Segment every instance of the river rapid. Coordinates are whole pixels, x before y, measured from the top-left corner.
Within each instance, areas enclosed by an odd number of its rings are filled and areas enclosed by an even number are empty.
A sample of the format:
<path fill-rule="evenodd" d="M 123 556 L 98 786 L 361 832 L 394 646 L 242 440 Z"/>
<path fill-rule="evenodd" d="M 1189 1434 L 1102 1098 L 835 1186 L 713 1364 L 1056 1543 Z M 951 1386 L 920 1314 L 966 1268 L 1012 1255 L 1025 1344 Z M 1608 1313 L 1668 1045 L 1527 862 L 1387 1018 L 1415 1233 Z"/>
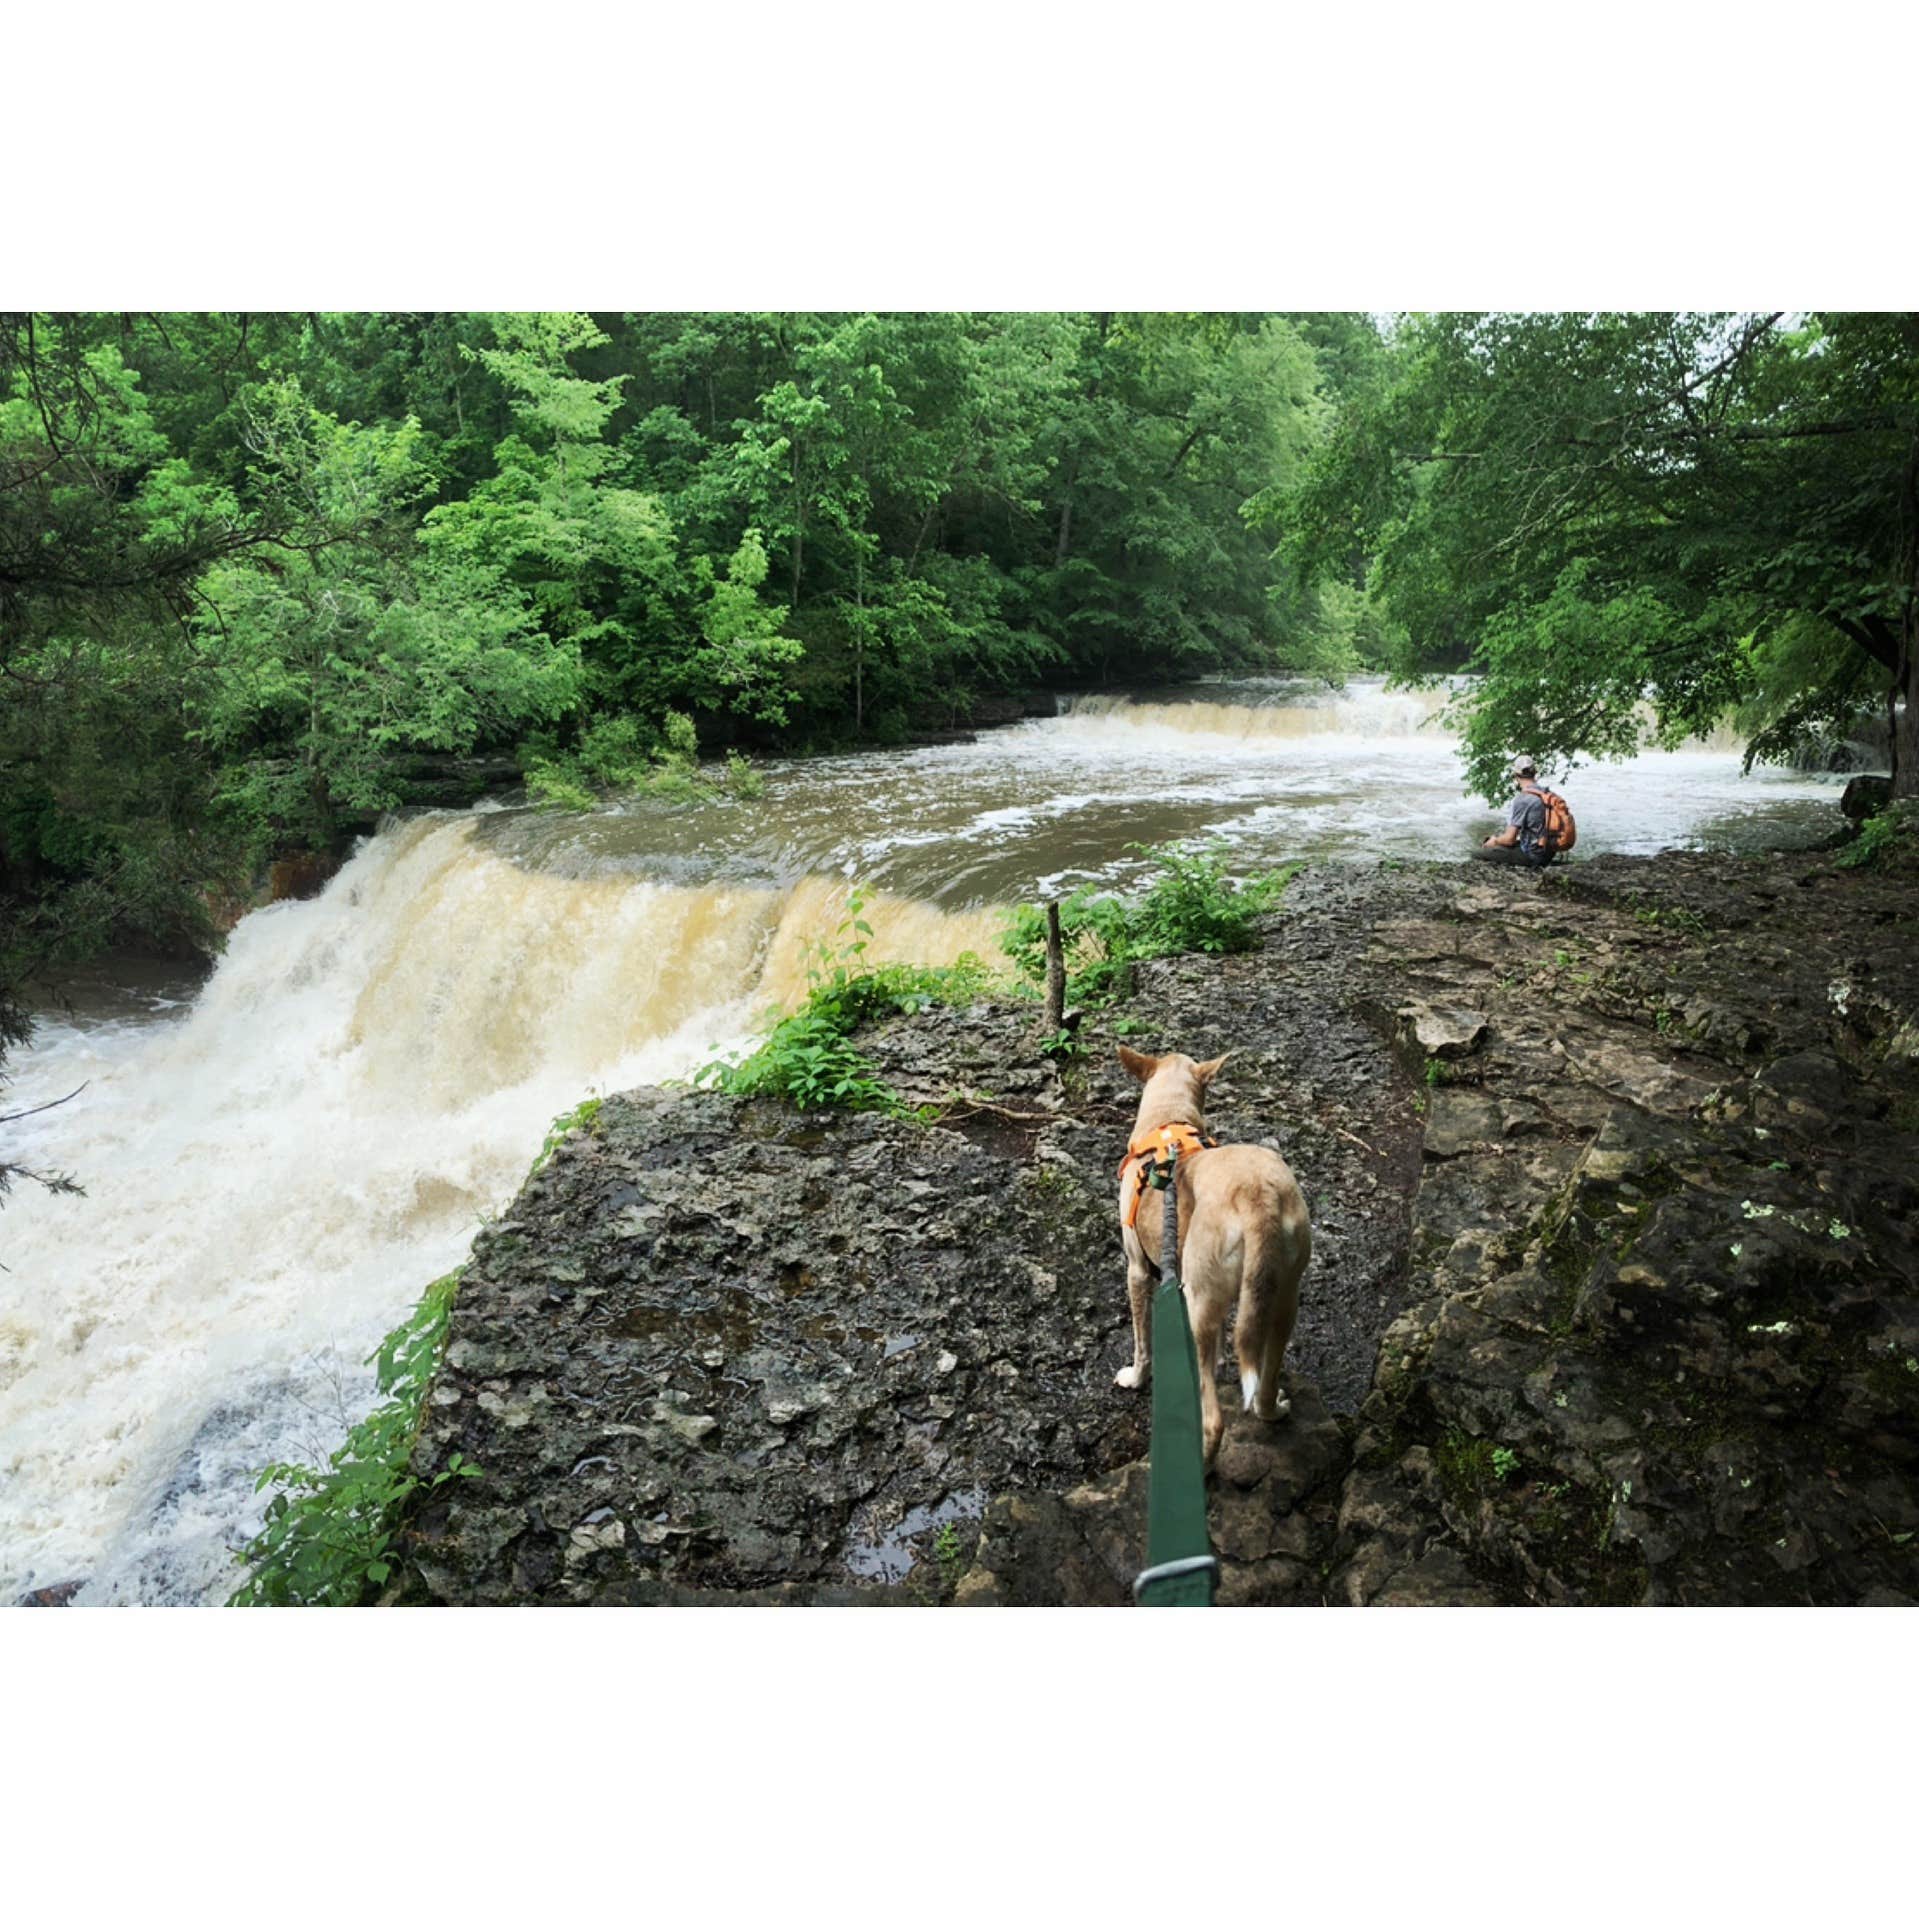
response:
<path fill-rule="evenodd" d="M 408 817 L 366 840 L 320 898 L 252 912 L 203 986 L 120 981 L 47 1015 L 15 1066 L 9 1109 L 79 1096 L 11 1129 L 10 1151 L 80 1179 L 82 1200 L 17 1185 L 0 1220 L 0 1601 L 79 1580 L 77 1603 L 216 1603 L 235 1585 L 232 1551 L 258 1523 L 257 1472 L 275 1458 L 321 1462 L 372 1399 L 366 1355 L 515 1193 L 550 1121 L 589 1093 L 684 1075 L 804 993 L 809 952 L 833 933 L 855 876 L 871 891 L 872 958 L 947 962 L 966 949 L 993 954 L 1002 905 L 1082 883 L 1126 887 L 1144 870 L 1135 846 L 1210 832 L 1247 868 L 1299 857 L 1457 859 L 1489 828 L 1488 810 L 1463 795 L 1453 740 L 1436 722 L 1437 698 L 1356 682 L 1338 695 L 1279 680 L 1210 685 L 1180 697 L 1097 696 L 965 744 L 777 763 L 762 800 L 675 810 L 642 802 L 577 818 L 500 807 Z M 1832 830 L 1837 782 L 1763 770 L 1742 780 L 1737 750 L 1716 745 L 1568 775 L 1582 853 L 1803 844 Z"/>

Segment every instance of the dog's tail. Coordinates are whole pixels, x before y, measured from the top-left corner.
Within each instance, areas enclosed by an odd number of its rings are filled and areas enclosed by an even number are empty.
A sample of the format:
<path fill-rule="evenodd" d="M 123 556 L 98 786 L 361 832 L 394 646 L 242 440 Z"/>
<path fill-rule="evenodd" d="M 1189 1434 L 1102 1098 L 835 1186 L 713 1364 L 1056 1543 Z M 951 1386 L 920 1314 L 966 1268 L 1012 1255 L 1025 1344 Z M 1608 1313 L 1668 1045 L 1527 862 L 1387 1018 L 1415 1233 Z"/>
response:
<path fill-rule="evenodd" d="M 1303 1214 L 1289 1219 L 1284 1208 L 1276 1206 L 1249 1223 L 1242 1246 L 1241 1280 L 1235 1340 L 1244 1409 L 1268 1418 L 1275 1417 L 1284 1358 L 1297 1315 L 1299 1279 L 1310 1252 L 1310 1229 Z"/>

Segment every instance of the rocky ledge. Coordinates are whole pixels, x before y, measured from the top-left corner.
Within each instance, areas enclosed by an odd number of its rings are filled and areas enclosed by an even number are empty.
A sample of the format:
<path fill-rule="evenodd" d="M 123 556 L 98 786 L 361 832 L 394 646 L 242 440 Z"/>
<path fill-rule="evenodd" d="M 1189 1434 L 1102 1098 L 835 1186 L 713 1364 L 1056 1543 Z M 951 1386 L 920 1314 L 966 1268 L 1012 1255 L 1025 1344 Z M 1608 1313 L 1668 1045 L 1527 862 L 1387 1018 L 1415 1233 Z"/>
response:
<path fill-rule="evenodd" d="M 1133 1045 L 1232 1054 L 1209 1115 L 1220 1137 L 1271 1142 L 1293 1163 L 1314 1214 L 1315 1248 L 1290 1361 L 1293 1417 L 1275 1428 L 1231 1414 L 1210 1496 L 1228 1603 L 1884 1602 L 1919 1597 L 1919 1153 L 1919 879 L 1909 866 L 1846 872 L 1813 853 L 1582 861 L 1543 875 L 1471 868 L 1321 869 L 1301 877 L 1255 953 L 1150 967 L 1124 1022 Z M 1136 1092 L 1111 1059 L 1114 1026 L 1089 1020 L 1078 1060 L 1040 1054 L 1027 1011 L 979 1006 L 898 1021 L 861 1039 L 895 1088 L 940 1110 L 930 1126 L 650 1088 L 605 1102 L 475 1246 L 415 1463 L 428 1476 L 459 1450 L 484 1473 L 440 1487 L 419 1511 L 395 1596 L 455 1603 L 1123 1603 L 1144 1544 L 1146 1407 L 1111 1383 L 1130 1341 L 1112 1187 Z"/>

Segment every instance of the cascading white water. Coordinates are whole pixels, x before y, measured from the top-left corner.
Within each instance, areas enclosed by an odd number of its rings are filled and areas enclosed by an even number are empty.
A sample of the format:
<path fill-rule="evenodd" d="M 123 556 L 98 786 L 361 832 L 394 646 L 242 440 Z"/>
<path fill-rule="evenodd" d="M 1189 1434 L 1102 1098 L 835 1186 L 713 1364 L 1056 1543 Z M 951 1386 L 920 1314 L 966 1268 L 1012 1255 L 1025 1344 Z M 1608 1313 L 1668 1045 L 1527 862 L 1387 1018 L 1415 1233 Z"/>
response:
<path fill-rule="evenodd" d="M 549 1121 L 587 1093 L 684 1074 L 803 989 L 808 945 L 833 933 L 845 887 L 817 877 L 785 890 L 665 885 L 621 874 L 573 879 L 531 870 L 476 846 L 474 820 L 436 815 L 370 842 L 317 901 L 266 908 L 244 919 L 192 1012 L 164 1023 L 49 1024 L 21 1062 L 12 1103 L 26 1107 L 88 1081 L 81 1098 L 22 1127 L 9 1149 L 78 1176 L 89 1196 L 63 1199 L 23 1184 L 0 1213 L 0 1256 L 9 1268 L 0 1313 L 0 1597 L 85 1575 L 84 1601 L 197 1599 L 231 1584 L 231 1550 L 256 1510 L 252 1479 L 273 1458 L 322 1459 L 368 1400 L 364 1356 L 517 1188 Z M 874 958 L 952 959 L 965 946 L 990 946 L 991 922 L 881 898 L 869 906 Z"/>
<path fill-rule="evenodd" d="M 1440 696 L 1267 682 L 1202 688 L 1191 698 L 1080 697 L 1059 718 L 1010 726 L 970 744 L 773 766 L 764 802 L 729 807 L 612 809 L 580 819 L 503 811 L 412 820 L 369 841 L 318 900 L 266 908 L 243 920 L 196 1004 L 168 1017 L 48 1022 L 15 1062 L 14 1108 L 88 1086 L 79 1100 L 9 1131 L 9 1150 L 82 1179 L 84 1201 L 19 1186 L 0 1213 L 0 1597 L 83 1576 L 82 1602 L 217 1599 L 233 1581 L 230 1554 L 260 1511 L 252 1479 L 271 1459 L 323 1459 L 369 1398 L 364 1356 L 514 1192 L 550 1119 L 588 1093 L 684 1074 L 718 1046 L 740 1044 L 768 1005 L 800 996 L 811 944 L 834 933 L 852 872 L 874 882 L 872 958 L 939 962 L 994 947 L 995 915 L 982 905 L 1084 880 L 1123 884 L 1142 870 L 1133 846 L 1206 831 L 1228 839 L 1248 866 L 1300 855 L 1460 857 L 1487 828 L 1489 809 L 1463 795 L 1453 738 L 1432 721 Z M 1829 831 L 1834 784 L 1771 772 L 1742 781 L 1736 754 L 1710 748 L 1585 769 L 1562 783 L 1579 813 L 1582 852 L 1753 843 Z"/>
<path fill-rule="evenodd" d="M 1155 699 L 1126 694 L 1079 694 L 1063 699 L 1063 713 L 1078 722 L 1110 721 L 1133 730 L 1192 735 L 1262 744 L 1336 736 L 1352 739 L 1409 738 L 1429 729 L 1447 703 L 1444 690 L 1390 692 L 1376 682 L 1354 682 L 1341 689 L 1303 689 L 1298 681 L 1239 681 L 1218 689 L 1202 688 L 1182 699 Z M 1232 697 L 1207 698 L 1212 690 Z"/>

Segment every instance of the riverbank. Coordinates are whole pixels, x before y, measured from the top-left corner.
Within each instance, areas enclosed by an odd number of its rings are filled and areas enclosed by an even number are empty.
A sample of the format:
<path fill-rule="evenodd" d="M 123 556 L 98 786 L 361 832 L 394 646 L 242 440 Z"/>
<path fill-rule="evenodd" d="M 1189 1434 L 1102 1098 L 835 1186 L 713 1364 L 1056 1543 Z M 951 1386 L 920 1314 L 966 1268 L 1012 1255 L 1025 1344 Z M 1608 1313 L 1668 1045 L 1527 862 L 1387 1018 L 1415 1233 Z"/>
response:
<path fill-rule="evenodd" d="M 1077 1059 L 1041 1054 L 1026 1009 L 939 1009 L 865 1034 L 861 1044 L 900 1094 L 944 1109 L 931 1127 L 648 1088 L 608 1100 L 474 1245 L 415 1464 L 428 1477 L 459 1450 L 484 1476 L 445 1485 L 418 1513 L 395 1595 L 457 1603 L 1121 1602 L 1143 1540 L 1145 1405 L 1111 1385 L 1128 1333 L 1110 1185 L 1134 1105 L 1111 1044 L 1233 1054 L 1210 1113 L 1221 1138 L 1269 1141 L 1294 1164 L 1315 1217 L 1315 1249 L 1290 1362 L 1294 1416 L 1277 1429 L 1232 1416 L 1210 1498 L 1226 1601 L 1300 1603 L 1870 1601 L 1919 1597 L 1919 1252 L 1919 878 L 1897 853 L 1852 872 L 1825 853 L 1594 859 L 1541 876 L 1455 867 L 1318 868 L 1299 879 L 1256 953 L 1147 967 L 1134 1003 L 1085 1026 Z"/>

